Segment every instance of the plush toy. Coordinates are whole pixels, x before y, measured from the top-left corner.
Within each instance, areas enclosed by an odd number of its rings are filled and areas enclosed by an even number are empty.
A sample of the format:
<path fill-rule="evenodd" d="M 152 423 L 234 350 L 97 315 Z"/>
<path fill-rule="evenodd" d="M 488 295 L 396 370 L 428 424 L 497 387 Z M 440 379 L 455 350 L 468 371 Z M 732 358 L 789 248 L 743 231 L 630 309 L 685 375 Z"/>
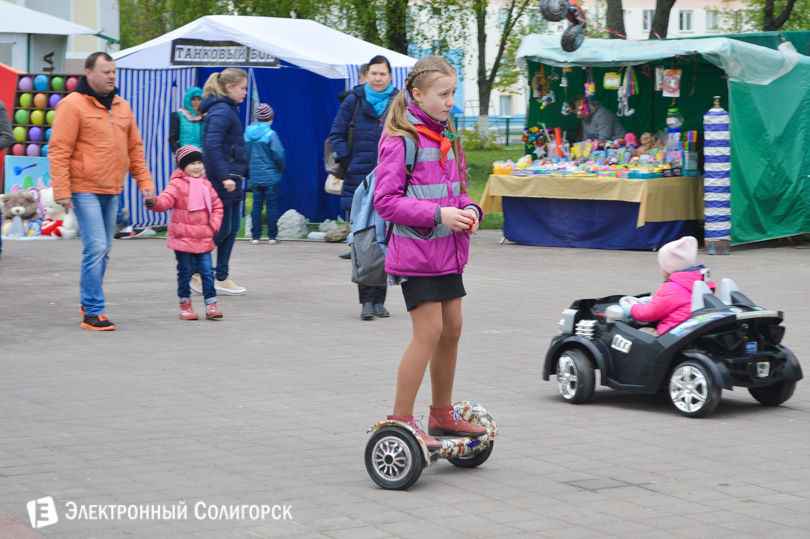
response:
<path fill-rule="evenodd" d="M 28 223 L 33 220 L 42 219 L 38 209 L 36 194 L 28 191 L 13 191 L 7 194 L 0 195 L 0 204 L 2 208 L 2 223 L 0 226 L 0 234 L 7 235 L 8 231 L 12 228 L 12 221 L 15 216 L 20 216 L 22 220 L 24 232 L 28 230 Z"/>
<path fill-rule="evenodd" d="M 52 188 L 40 189 L 40 201 L 45 213 L 46 219 L 43 221 L 41 235 L 46 235 L 60 237 L 66 239 L 75 238 L 78 234 L 79 229 L 77 220 L 72 209 L 66 212 L 62 205 L 55 202 Z"/>

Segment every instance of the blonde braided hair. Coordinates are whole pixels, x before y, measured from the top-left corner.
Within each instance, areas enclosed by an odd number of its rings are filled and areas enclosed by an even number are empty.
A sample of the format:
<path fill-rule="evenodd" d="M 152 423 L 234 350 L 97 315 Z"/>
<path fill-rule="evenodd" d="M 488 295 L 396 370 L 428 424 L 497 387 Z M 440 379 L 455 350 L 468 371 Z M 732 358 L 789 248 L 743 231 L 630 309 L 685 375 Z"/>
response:
<path fill-rule="evenodd" d="M 385 132 L 390 136 L 408 136 L 418 144 L 418 135 L 416 129 L 407 118 L 406 114 L 408 103 L 408 99 L 413 100 L 412 90 L 417 87 L 424 92 L 438 76 L 428 76 L 434 74 L 441 76 L 456 76 L 456 70 L 442 56 L 427 56 L 417 61 L 405 81 L 404 90 L 397 95 L 392 103 L 385 122 Z M 462 193 L 467 191 L 467 176 L 462 167 L 460 140 L 457 136 L 451 143 L 458 167 Z M 452 119 L 448 118 L 448 128 L 450 132 L 457 135 Z"/>

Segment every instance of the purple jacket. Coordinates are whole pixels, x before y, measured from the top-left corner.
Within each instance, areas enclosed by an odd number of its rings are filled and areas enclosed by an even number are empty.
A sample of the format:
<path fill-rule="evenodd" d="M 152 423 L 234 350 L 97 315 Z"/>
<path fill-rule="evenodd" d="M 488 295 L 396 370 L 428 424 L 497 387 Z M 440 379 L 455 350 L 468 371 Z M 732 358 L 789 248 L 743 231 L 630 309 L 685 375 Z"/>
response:
<path fill-rule="evenodd" d="M 466 193 L 462 193 L 456 158 L 451 149 L 442 168 L 440 145 L 419 133 L 416 164 L 409 182 L 407 196 L 402 195 L 406 180 L 405 146 L 400 137 L 390 137 L 383 133 L 379 145 L 379 163 L 375 169 L 376 183 L 374 198 L 375 209 L 383 219 L 394 224 L 384 268 L 388 274 L 410 276 L 435 276 L 462 273 L 468 260 L 470 236 L 467 232 L 456 232 L 442 225 L 434 226 L 434 220 L 438 206 L 459 208 L 474 207 L 478 213 L 479 223 L 484 214 Z M 408 110 L 408 120 L 415 125 L 422 124 L 441 135 L 445 127 L 431 118 L 415 105 L 410 103 Z M 462 167 L 466 163 L 461 155 Z"/>

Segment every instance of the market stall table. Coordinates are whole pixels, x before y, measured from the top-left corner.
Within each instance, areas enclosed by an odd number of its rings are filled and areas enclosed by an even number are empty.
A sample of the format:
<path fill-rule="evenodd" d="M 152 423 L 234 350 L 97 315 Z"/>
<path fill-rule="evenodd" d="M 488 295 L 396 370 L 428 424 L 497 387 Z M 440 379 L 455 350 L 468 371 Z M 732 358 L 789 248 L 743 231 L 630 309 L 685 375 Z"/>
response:
<path fill-rule="evenodd" d="M 703 220 L 703 177 L 667 177 L 644 179 L 599 178 L 590 176 L 554 175 L 525 176 L 503 175 L 490 175 L 484 192 L 481 205 L 485 213 L 504 211 L 504 238 L 517 243 L 541 246 L 597 248 L 608 249 L 655 249 L 668 242 L 693 233 L 694 221 Z"/>

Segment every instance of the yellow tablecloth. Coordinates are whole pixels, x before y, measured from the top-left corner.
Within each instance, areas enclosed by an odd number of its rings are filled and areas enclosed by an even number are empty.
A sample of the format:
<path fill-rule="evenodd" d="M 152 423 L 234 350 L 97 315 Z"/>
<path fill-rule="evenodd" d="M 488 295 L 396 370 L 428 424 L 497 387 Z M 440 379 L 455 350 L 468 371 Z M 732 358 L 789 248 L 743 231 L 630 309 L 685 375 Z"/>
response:
<path fill-rule="evenodd" d="M 485 213 L 502 211 L 501 196 L 536 198 L 603 200 L 634 202 L 639 203 L 637 227 L 641 227 L 647 222 L 659 222 L 689 220 L 704 220 L 703 197 L 703 177 L 667 177 L 647 179 L 617 179 L 553 175 L 545 176 L 531 176 L 491 175 L 484 190 L 481 205 Z"/>

